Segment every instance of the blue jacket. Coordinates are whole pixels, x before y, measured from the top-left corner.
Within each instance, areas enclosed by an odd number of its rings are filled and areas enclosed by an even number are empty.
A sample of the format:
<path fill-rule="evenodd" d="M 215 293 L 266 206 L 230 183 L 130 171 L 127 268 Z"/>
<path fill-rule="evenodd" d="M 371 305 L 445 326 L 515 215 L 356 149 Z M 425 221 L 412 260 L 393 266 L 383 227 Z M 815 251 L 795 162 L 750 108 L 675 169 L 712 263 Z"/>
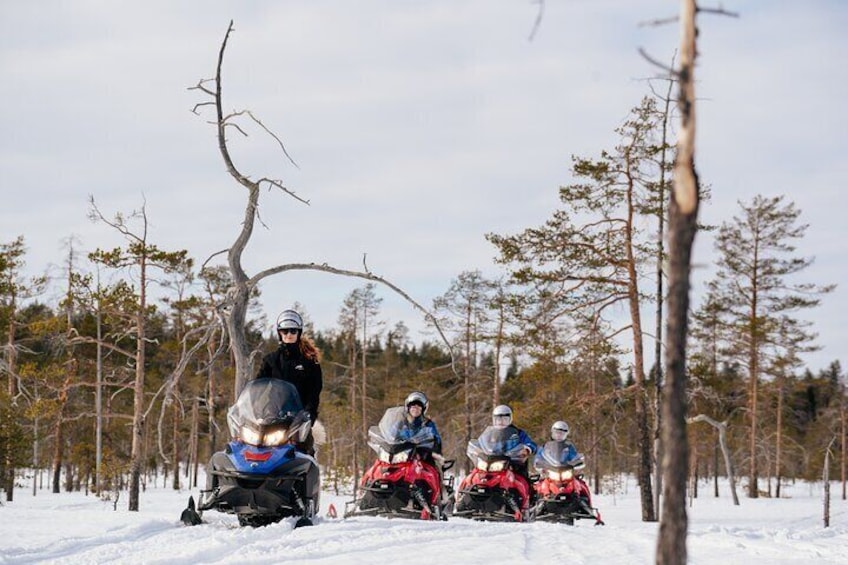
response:
<path fill-rule="evenodd" d="M 561 462 L 566 463 L 574 459 L 578 454 L 576 447 L 573 443 L 567 440 L 562 440 L 566 442 L 565 443 L 564 448 L 561 454 Z"/>
<path fill-rule="evenodd" d="M 516 430 L 518 434 L 520 443 L 528 447 L 531 451 L 531 455 L 536 453 L 538 450 L 538 446 L 530 437 L 525 431 L 512 424 L 510 424 L 509 428 Z"/>
<path fill-rule="evenodd" d="M 411 420 L 407 419 L 409 433 L 410 437 L 423 428 L 427 428 L 432 431 L 435 441 L 433 449 L 433 453 L 441 454 L 442 448 L 442 440 L 435 424 L 429 417 L 424 416 Z"/>

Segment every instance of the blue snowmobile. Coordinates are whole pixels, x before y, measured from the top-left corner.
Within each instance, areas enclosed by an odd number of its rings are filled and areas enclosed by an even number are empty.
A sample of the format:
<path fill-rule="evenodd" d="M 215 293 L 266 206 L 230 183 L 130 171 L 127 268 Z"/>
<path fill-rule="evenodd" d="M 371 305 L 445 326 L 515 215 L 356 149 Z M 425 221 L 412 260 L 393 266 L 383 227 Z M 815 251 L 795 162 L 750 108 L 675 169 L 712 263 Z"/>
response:
<path fill-rule="evenodd" d="M 286 517 L 298 517 L 295 527 L 311 525 L 318 510 L 320 491 L 319 466 L 313 457 L 296 450 L 295 444 L 305 442 L 312 425 L 308 412 L 303 408 L 296 389 L 291 383 L 277 379 L 257 379 L 247 383 L 236 403 L 228 410 L 227 421 L 232 439 L 223 451 L 214 453 L 208 465 L 206 489 L 202 491 L 196 508 L 192 496 L 180 519 L 188 526 L 202 523 L 201 514 L 208 509 L 238 515 L 239 525 L 257 527 L 277 522 Z"/>

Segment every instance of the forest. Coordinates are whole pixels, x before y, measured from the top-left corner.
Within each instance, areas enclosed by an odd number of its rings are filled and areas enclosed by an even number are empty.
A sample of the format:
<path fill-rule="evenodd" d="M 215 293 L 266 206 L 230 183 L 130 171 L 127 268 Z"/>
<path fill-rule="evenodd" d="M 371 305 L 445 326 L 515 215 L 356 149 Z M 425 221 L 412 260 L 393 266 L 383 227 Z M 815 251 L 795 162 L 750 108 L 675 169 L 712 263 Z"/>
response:
<path fill-rule="evenodd" d="M 326 484 L 338 491 L 351 491 L 370 454 L 364 440 L 386 407 L 398 405 L 412 389 L 426 392 L 445 441 L 445 455 L 466 466 L 465 445 L 487 424 L 492 407 L 505 402 L 514 408 L 517 422 L 535 438 L 545 439 L 552 420 L 563 418 L 571 424 L 575 441 L 591 463 L 591 483 L 596 492 L 613 488 L 621 473 L 639 474 L 643 455 L 655 469 L 659 420 L 656 400 L 663 384 L 660 338 L 654 351 L 645 351 L 642 335 L 663 330 L 642 326 L 640 312 L 662 313 L 665 251 L 663 245 L 670 149 L 664 138 L 669 105 L 646 96 L 616 132 L 621 142 L 598 156 L 573 159 L 574 184 L 559 188 L 560 206 L 543 225 L 512 234 L 485 234 L 498 254 L 504 276 L 491 280 L 475 270 L 459 273 L 428 309 L 447 340 L 413 342 L 403 322 L 390 323 L 381 317 L 379 285 L 369 281 L 350 293 L 339 307 L 336 327 L 307 329 L 322 353 L 324 388 L 320 413 L 329 437 L 318 453 Z M 164 474 L 175 488 L 195 484 L 197 468 L 227 441 L 225 417 L 235 390 L 235 368 L 227 333 L 217 312 L 232 279 L 225 267 L 200 268 L 186 250 L 166 251 L 151 243 L 145 209 L 108 218 L 91 199 L 92 218 L 123 235 L 126 246 L 83 252 L 69 239 L 62 278 L 25 277 L 26 234 L 0 245 L 0 319 L 4 386 L 0 394 L 0 462 L 6 500 L 13 500 L 17 472 L 35 472 L 52 491 L 84 489 L 108 497 L 127 487 L 135 452 L 142 485 Z M 813 259 L 802 252 L 804 230 L 800 210 L 784 196 L 760 196 L 741 204 L 735 217 L 715 227 L 716 275 L 691 313 L 687 390 L 691 478 L 728 476 L 728 465 L 742 478 L 747 496 L 779 496 L 784 482 L 821 477 L 826 452 L 832 450 L 832 475 L 845 479 L 845 374 L 838 360 L 813 374 L 798 355 L 816 349 L 815 332 L 802 315 L 834 287 L 794 282 Z M 250 298 L 246 327 L 248 349 L 254 357 L 278 346 L 258 307 L 258 288 Z M 55 304 L 42 299 L 54 294 L 63 298 Z M 725 461 L 720 450 L 723 440 L 730 456 Z"/>

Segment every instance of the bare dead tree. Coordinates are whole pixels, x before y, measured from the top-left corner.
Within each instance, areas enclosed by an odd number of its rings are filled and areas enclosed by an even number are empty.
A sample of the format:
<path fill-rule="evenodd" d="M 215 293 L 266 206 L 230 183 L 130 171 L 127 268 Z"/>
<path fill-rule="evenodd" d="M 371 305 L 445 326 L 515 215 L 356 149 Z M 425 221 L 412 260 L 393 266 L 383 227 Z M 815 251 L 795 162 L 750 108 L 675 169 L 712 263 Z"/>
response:
<path fill-rule="evenodd" d="M 686 342 L 688 319 L 691 259 L 692 246 L 697 228 L 698 196 L 698 182 L 694 164 L 695 118 L 694 67 L 696 53 L 695 0 L 681 0 L 681 29 L 680 66 L 678 72 L 678 107 L 681 117 L 681 123 L 673 172 L 673 187 L 669 210 L 669 286 L 667 327 L 666 382 L 663 392 L 662 417 L 664 424 L 661 439 L 663 447 L 663 498 L 656 557 L 657 563 L 667 565 L 687 563 L 686 539 L 688 524 L 686 509 L 686 483 L 688 472 L 689 447 L 686 432 Z"/>
<path fill-rule="evenodd" d="M 664 423 L 661 442 L 664 447 L 663 460 L 663 500 L 656 556 L 657 563 L 669 565 L 686 563 L 687 557 L 686 539 L 688 522 L 685 506 L 689 448 L 686 432 L 687 389 L 686 355 L 692 246 L 697 229 L 697 218 L 700 188 L 694 162 L 696 125 L 695 112 L 695 85 L 694 76 L 697 38 L 696 15 L 699 9 L 694 0 L 681 0 L 680 21 L 680 65 L 676 72 L 678 81 L 678 109 L 681 120 L 677 144 L 677 151 L 673 171 L 673 185 L 669 210 L 669 286 L 667 327 L 666 384 L 663 392 L 662 419 Z"/>
<path fill-rule="evenodd" d="M 250 240 L 258 214 L 260 187 L 279 190 L 305 204 L 309 203 L 284 185 L 281 180 L 264 177 L 254 181 L 240 171 L 233 162 L 228 148 L 226 134 L 229 129 L 246 135 L 238 120 L 247 116 L 275 140 L 289 160 L 294 163 L 280 139 L 248 110 L 237 111 L 224 115 L 222 97 L 222 66 L 227 43 L 234 29 L 232 19 L 219 49 L 215 79 L 202 79 L 191 90 L 198 90 L 212 99 L 195 105 L 192 112 L 197 113 L 202 106 L 215 106 L 218 146 L 228 172 L 235 181 L 248 191 L 241 230 L 232 245 L 226 250 L 228 266 L 232 277 L 232 282 L 224 302 L 219 305 L 219 311 L 225 323 L 235 364 L 235 376 L 234 391 L 236 396 L 253 373 L 253 366 L 257 352 L 251 353 L 248 347 L 245 326 L 248 303 L 251 293 L 264 278 L 286 271 L 299 270 L 312 270 L 350 277 L 360 278 L 382 284 L 397 293 L 432 322 L 453 358 L 452 348 L 435 319 L 428 311 L 397 286 L 385 279 L 370 272 L 365 264 L 365 271 L 353 271 L 335 268 L 324 263 L 286 264 L 266 269 L 250 278 L 242 266 L 242 256 Z M 214 81 L 214 90 L 207 85 Z"/>
<path fill-rule="evenodd" d="M 736 485 L 735 476 L 729 449 L 726 442 L 727 421 L 719 422 L 703 414 L 700 414 L 688 420 L 688 423 L 705 422 L 717 430 L 719 437 L 719 446 L 722 453 L 729 482 L 734 505 L 738 506 L 740 504 L 736 489 Z M 718 474 L 716 468 L 716 475 Z"/>
<path fill-rule="evenodd" d="M 160 412 L 157 424 L 157 446 L 161 457 L 166 464 L 173 463 L 178 464 L 178 460 L 173 461 L 166 455 L 163 443 L 164 435 L 164 423 L 167 407 L 172 404 L 177 406 L 180 400 L 176 392 L 182 377 L 191 361 L 200 349 L 210 343 L 217 328 L 217 324 L 208 324 L 190 329 L 180 340 L 180 356 L 173 370 L 150 401 L 147 409 L 144 414 L 145 421 L 154 407 L 155 399 L 163 393 L 163 400 L 160 406 Z M 199 336 L 190 348 L 189 343 L 195 336 Z M 206 367 L 202 367 L 198 372 L 206 371 Z M 178 474 L 178 470 L 175 466 L 175 474 Z"/>
<path fill-rule="evenodd" d="M 654 355 L 655 363 L 655 435 L 655 462 L 654 473 L 655 477 L 654 506 L 659 512 L 662 486 L 662 478 L 661 465 L 662 458 L 661 427 L 662 422 L 660 406 L 662 390 L 663 373 L 662 362 L 663 338 L 663 309 L 665 300 L 664 291 L 664 277 L 665 251 L 664 247 L 665 227 L 665 211 L 667 160 L 667 151 L 671 110 L 672 92 L 675 81 L 673 74 L 663 78 L 667 82 L 665 94 L 654 93 L 662 104 L 662 123 L 660 165 L 660 176 L 657 193 L 657 239 L 656 262 L 656 285 L 655 302 L 656 306 Z M 672 67 L 677 53 L 671 60 Z"/>
<path fill-rule="evenodd" d="M 837 437 L 833 437 L 825 450 L 825 457 L 822 477 L 824 485 L 823 508 L 823 525 L 826 529 L 830 524 L 830 485 L 829 470 L 830 464 L 831 448 Z"/>

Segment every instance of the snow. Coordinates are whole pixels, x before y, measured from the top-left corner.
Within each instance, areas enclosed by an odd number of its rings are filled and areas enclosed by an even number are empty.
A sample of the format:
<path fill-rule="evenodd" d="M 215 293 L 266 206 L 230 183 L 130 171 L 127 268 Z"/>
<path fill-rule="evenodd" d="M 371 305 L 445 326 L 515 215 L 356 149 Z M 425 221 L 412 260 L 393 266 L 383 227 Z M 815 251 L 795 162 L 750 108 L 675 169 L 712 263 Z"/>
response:
<path fill-rule="evenodd" d="M 126 511 L 127 494 L 122 492 L 118 505 L 81 493 L 54 494 L 40 489 L 35 497 L 24 479 L 12 502 L 0 506 L 0 563 L 246 563 L 369 564 L 399 561 L 404 565 L 466 563 L 570 563 L 653 563 L 658 524 L 641 522 L 637 488 L 630 481 L 616 493 L 602 494 L 593 499 L 607 525 L 598 528 L 583 520 L 576 525 L 483 523 L 455 517 L 447 522 L 419 522 L 411 520 L 364 517 L 332 519 L 324 516 L 331 502 L 341 515 L 348 497 L 323 493 L 321 515 L 315 527 L 293 530 L 293 518 L 261 529 L 239 527 L 235 516 L 211 512 L 204 514 L 205 525 L 185 528 L 178 520 L 190 494 L 198 495 L 198 489 L 177 491 L 158 485 L 142 493 L 139 513 Z M 848 502 L 841 499 L 841 486 L 832 486 L 831 528 L 822 527 L 822 484 L 797 483 L 784 486 L 784 499 L 740 499 L 741 505 L 735 508 L 725 487 L 720 498 L 713 498 L 711 485 L 704 485 L 687 510 L 690 519 L 688 543 L 689 561 L 694 564 L 778 563 L 848 563 Z"/>

